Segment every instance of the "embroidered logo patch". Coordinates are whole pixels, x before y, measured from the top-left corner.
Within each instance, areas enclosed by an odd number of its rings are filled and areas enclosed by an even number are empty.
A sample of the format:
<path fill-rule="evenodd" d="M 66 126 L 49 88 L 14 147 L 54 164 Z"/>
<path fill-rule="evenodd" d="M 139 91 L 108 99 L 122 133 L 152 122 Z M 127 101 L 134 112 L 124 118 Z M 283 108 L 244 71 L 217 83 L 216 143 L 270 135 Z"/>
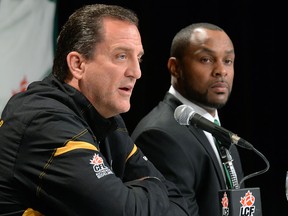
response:
<path fill-rule="evenodd" d="M 93 169 L 98 179 L 99 179 L 107 175 L 112 174 L 114 173 L 106 166 L 105 165 L 102 158 L 101 158 L 98 153 L 97 155 L 96 152 L 93 157 L 90 161 L 90 165 L 91 164 L 93 165 Z"/>

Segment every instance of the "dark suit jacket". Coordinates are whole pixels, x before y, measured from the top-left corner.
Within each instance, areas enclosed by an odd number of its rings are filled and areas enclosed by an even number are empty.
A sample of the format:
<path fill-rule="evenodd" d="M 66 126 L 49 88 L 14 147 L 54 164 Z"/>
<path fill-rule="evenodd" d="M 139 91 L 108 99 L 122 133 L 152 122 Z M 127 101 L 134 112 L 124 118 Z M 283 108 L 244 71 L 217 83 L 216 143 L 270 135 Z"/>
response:
<path fill-rule="evenodd" d="M 137 145 L 141 148 L 144 153 L 168 179 L 173 181 L 179 187 L 186 199 L 189 207 L 190 215 L 193 216 L 199 215 L 204 216 L 216 216 L 220 215 L 220 202 L 218 196 L 218 191 L 222 189 L 226 189 L 224 180 L 219 163 L 211 146 L 207 138 L 202 130 L 193 126 L 185 126 L 178 124 L 174 118 L 174 112 L 177 107 L 182 104 L 179 100 L 169 93 L 167 93 L 164 99 L 146 116 L 138 124 L 132 134 L 132 137 Z M 232 145 L 230 149 L 232 156 L 234 160 L 234 164 L 239 180 L 243 178 L 242 168 L 238 152 L 236 146 Z"/>

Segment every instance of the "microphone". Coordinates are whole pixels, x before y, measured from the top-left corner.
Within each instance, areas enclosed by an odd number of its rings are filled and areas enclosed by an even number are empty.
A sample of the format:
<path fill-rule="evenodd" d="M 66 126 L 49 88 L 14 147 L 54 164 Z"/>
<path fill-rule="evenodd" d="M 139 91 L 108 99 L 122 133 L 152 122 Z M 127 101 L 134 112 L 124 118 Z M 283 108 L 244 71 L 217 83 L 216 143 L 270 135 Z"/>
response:
<path fill-rule="evenodd" d="M 268 170 L 270 166 L 269 162 L 263 154 L 253 147 L 250 143 L 228 130 L 220 126 L 215 124 L 199 114 L 195 112 L 193 108 L 189 106 L 185 105 L 180 105 L 175 109 L 174 116 L 175 120 L 181 125 L 193 125 L 201 129 L 211 133 L 219 141 L 220 149 L 220 155 L 226 174 L 225 176 L 229 183 L 230 181 L 230 188 L 218 191 L 218 195 L 220 208 L 220 216 L 244 216 L 249 215 L 258 216 L 262 216 L 262 208 L 261 201 L 260 188 L 244 188 L 240 189 L 240 185 L 247 179 L 264 173 Z M 232 145 L 230 144 L 235 144 L 247 149 L 255 151 L 257 154 L 263 158 L 267 165 L 265 169 L 251 174 L 245 177 L 238 183 L 237 175 L 232 162 L 233 161 L 228 149 Z M 228 175 L 231 179 L 227 179 Z"/>
<path fill-rule="evenodd" d="M 224 147 L 228 148 L 233 144 L 234 144 L 247 149 L 254 150 L 254 147 L 247 141 L 241 138 L 235 134 L 228 130 L 222 127 L 215 124 L 199 114 L 195 112 L 193 108 L 187 105 L 180 105 L 175 109 L 174 116 L 175 120 L 181 125 L 190 125 L 192 124 L 201 129 L 211 133 L 214 137 L 220 141 L 221 141 L 221 145 L 226 146 Z"/>

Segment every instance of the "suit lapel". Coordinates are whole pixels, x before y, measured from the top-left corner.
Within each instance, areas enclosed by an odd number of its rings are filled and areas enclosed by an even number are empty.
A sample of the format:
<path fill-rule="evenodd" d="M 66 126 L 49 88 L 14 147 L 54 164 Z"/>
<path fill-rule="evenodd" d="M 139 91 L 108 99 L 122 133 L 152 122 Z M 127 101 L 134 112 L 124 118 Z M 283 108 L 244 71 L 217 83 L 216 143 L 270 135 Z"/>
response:
<path fill-rule="evenodd" d="M 226 188 L 225 183 L 223 176 L 223 174 L 217 158 L 213 149 L 212 148 L 210 143 L 206 136 L 202 130 L 193 126 L 189 125 L 188 127 L 190 132 L 194 134 L 194 135 L 205 149 L 210 157 L 212 161 L 217 174 L 218 179 L 221 185 L 221 188 L 225 189 Z"/>
<path fill-rule="evenodd" d="M 209 141 L 206 136 L 202 130 L 193 126 L 189 125 L 188 128 L 190 132 L 194 134 L 194 135 L 198 140 L 200 144 L 204 147 L 208 154 L 210 156 L 217 174 L 217 176 L 221 186 L 221 188 L 225 189 L 226 188 L 225 183 L 223 176 L 222 171 L 219 164 L 218 160 L 213 150 Z M 166 93 L 164 100 L 165 103 L 169 104 L 172 108 L 174 110 L 180 105 L 182 105 L 182 101 L 181 103 L 176 97 L 169 93 Z"/>

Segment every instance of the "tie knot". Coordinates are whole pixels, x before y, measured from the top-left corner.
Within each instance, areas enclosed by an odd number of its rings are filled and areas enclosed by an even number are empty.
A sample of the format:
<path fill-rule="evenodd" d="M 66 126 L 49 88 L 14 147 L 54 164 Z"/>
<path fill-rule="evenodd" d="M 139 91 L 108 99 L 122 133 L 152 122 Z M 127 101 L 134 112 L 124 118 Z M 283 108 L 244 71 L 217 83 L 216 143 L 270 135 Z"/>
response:
<path fill-rule="evenodd" d="M 219 126 L 220 126 L 220 124 L 218 120 L 216 119 L 214 119 L 214 123 Z"/>

